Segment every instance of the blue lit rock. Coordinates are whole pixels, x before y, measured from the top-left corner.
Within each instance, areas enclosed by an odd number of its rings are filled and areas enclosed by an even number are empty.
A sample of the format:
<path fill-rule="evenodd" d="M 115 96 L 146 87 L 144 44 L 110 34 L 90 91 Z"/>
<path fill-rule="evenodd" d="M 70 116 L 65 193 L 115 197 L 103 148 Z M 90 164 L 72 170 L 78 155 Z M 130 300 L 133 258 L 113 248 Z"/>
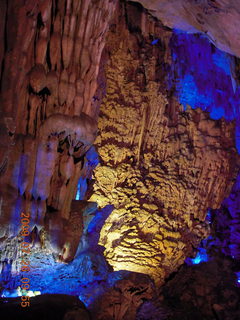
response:
<path fill-rule="evenodd" d="M 240 42 L 238 26 L 238 22 L 240 17 L 238 8 L 239 4 L 238 1 L 232 0 L 224 0 L 210 1 L 202 0 L 198 1 L 190 0 L 174 0 L 170 1 L 166 0 L 133 0 L 141 3 L 150 13 L 161 21 L 167 26 L 174 29 L 180 29 L 188 33 L 202 33 L 206 35 L 210 41 L 214 43 L 220 49 L 236 56 L 240 56 Z M 144 31 L 144 24 L 142 28 Z"/>
<path fill-rule="evenodd" d="M 239 103 L 240 95 L 240 89 L 235 70 L 235 61 L 233 57 L 223 52 L 216 48 L 209 42 L 205 36 L 199 35 L 193 35 L 178 31 L 175 31 L 171 40 L 171 51 L 173 63 L 171 67 L 172 71 L 169 76 L 169 86 L 174 90 L 177 97 L 185 109 L 189 106 L 194 109 L 198 107 L 205 111 L 209 111 L 211 119 L 217 119 L 224 118 L 229 121 L 236 120 L 236 146 L 240 151 L 240 141 L 239 137 L 240 123 Z"/>

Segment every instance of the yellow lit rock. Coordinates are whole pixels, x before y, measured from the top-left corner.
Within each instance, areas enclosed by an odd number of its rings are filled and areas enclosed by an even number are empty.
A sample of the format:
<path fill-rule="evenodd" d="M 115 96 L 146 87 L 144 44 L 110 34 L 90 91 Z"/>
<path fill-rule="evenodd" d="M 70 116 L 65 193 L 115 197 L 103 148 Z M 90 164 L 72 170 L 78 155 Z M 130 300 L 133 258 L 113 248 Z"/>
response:
<path fill-rule="evenodd" d="M 208 208 L 218 208 L 231 188 L 235 174 L 234 169 L 238 155 L 234 147 L 234 125 L 221 119 L 216 121 L 210 120 L 209 115 L 199 109 L 184 111 L 174 99 L 166 97 L 164 80 L 155 80 L 157 65 L 169 63 L 169 52 L 167 51 L 157 59 L 153 53 L 154 47 L 146 44 L 145 49 L 134 56 L 134 44 L 138 40 L 136 34 L 129 34 L 123 25 L 118 24 L 116 32 L 109 34 L 108 44 L 111 48 L 111 53 L 106 71 L 107 85 L 107 94 L 101 106 L 99 121 L 100 134 L 97 140 L 97 146 L 102 164 L 96 168 L 94 175 L 95 180 L 94 193 L 90 201 L 96 201 L 101 208 L 111 203 L 115 208 L 106 221 L 101 231 L 99 244 L 105 247 L 105 257 L 115 270 L 129 270 L 148 274 L 160 285 L 165 277 L 178 268 L 192 251 L 208 233 L 208 226 L 204 221 Z M 171 33 L 158 26 L 159 34 L 154 35 L 168 48 L 168 43 Z M 155 29 L 157 22 L 148 16 L 148 27 Z M 140 34 L 141 41 L 148 43 L 149 39 Z"/>

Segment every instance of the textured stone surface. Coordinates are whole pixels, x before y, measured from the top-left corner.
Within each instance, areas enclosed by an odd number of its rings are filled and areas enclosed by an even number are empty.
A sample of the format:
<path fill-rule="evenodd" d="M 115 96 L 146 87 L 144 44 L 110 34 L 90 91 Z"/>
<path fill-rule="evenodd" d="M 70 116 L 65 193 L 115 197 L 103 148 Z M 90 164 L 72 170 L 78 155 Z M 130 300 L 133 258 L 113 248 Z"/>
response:
<path fill-rule="evenodd" d="M 77 212 L 71 212 L 71 204 L 76 195 L 78 182 L 80 178 L 87 184 L 91 179 L 91 164 L 85 155 L 95 140 L 97 129 L 97 119 L 100 96 L 96 90 L 101 77 L 100 72 L 100 61 L 110 20 L 115 8 L 116 1 L 89 1 L 37 1 L 33 2 L 17 1 L 5 1 L 1 1 L 1 49 L 0 53 L 1 73 L 1 100 L 0 185 L 1 239 L 3 248 L 7 243 L 3 242 L 9 237 L 16 237 L 20 230 L 20 211 L 31 212 L 30 232 L 37 235 L 43 248 L 46 237 L 52 250 L 60 253 L 61 259 L 68 261 L 74 257 L 83 228 L 82 221 L 84 192 L 79 202 Z M 80 228 L 74 233 L 71 225 L 76 221 Z M 2 253 L 0 260 L 5 259 L 7 254 Z M 16 253 L 16 247 L 11 250 Z"/>
<path fill-rule="evenodd" d="M 239 262 L 240 260 L 240 216 L 239 212 L 240 204 L 240 175 L 238 175 L 236 182 L 229 197 L 224 200 L 222 204 L 220 209 L 212 211 L 212 221 L 214 233 L 213 232 L 214 239 L 213 244 L 217 247 L 221 249 L 219 250 L 227 256 L 232 258 Z"/>
<path fill-rule="evenodd" d="M 184 72 L 171 60 L 175 53 L 169 39 L 179 45 L 171 31 L 135 4 L 120 2 L 116 8 L 115 20 L 111 20 L 117 1 L 80 1 L 70 0 L 25 2 L 12 0 L 0 2 L 3 18 L 0 22 L 0 37 L 3 45 L 0 49 L 1 74 L 0 149 L 0 264 L 1 294 L 15 295 L 20 282 L 20 261 L 28 257 L 19 250 L 20 211 L 30 212 L 30 236 L 25 239 L 31 243 L 31 270 L 28 274 L 33 291 L 66 293 L 79 296 L 93 313 L 93 319 L 135 319 L 136 312 L 144 300 L 152 299 L 154 285 L 144 273 L 151 276 L 159 285 L 193 253 L 201 240 L 209 233 L 209 225 L 205 220 L 208 207 L 217 208 L 230 190 L 235 176 L 238 159 L 234 145 L 234 123 L 222 120 L 210 120 L 209 114 L 198 109 L 184 111 L 174 95 L 174 86 Z M 92 171 L 98 163 L 96 151 L 90 147 L 94 140 L 99 106 L 106 89 L 107 94 L 102 104 L 97 144 L 101 162 L 92 179 Z M 233 234 L 229 241 L 232 245 L 238 235 L 238 217 L 229 223 Z M 64 320 L 81 316 L 77 311 L 69 311 Z M 203 289 L 198 286 L 188 291 L 201 296 Z M 197 42 L 199 37 L 195 37 L 186 51 L 186 56 Z M 210 55 L 215 49 L 209 43 L 207 47 Z M 139 315 L 146 319 L 144 305 Z M 198 70 L 190 62 L 188 71 Z M 216 310 L 222 306 L 213 298 Z M 197 313 L 191 311 L 191 319 L 197 319 Z M 212 77 L 214 92 L 219 88 Z M 224 62 L 224 53 L 216 63 Z M 174 57 L 184 64 L 180 54 Z M 173 87 L 168 85 L 171 72 Z M 157 300 L 156 311 L 162 310 Z M 238 204 L 236 200 L 234 210 L 237 214 Z M 118 271 L 113 272 L 107 261 Z M 236 252 L 232 246 L 228 254 Z M 172 309 L 173 320 L 178 319 Z M 191 272 L 185 281 L 191 281 Z M 226 95 L 226 102 L 233 97 Z M 105 38 L 110 25 L 107 42 Z M 199 8 L 204 3 L 197 1 Z M 206 59 L 210 64 L 215 59 Z M 155 300 L 148 305 L 154 307 Z"/>
<path fill-rule="evenodd" d="M 185 315 L 188 307 L 190 306 L 202 313 L 202 319 L 238 319 L 240 315 L 239 302 L 239 288 L 237 288 L 236 283 L 235 274 L 232 272 L 236 266 L 233 260 L 225 257 L 221 254 L 216 254 L 213 250 L 213 254 L 210 261 L 199 265 L 187 266 L 186 265 L 182 266 L 174 278 L 167 283 L 163 290 L 164 301 L 167 303 L 171 301 L 175 301 L 175 306 L 171 309 L 178 308 L 182 308 L 182 317 L 173 317 L 173 319 L 185 319 L 184 314 Z M 186 319 L 195 319 L 195 317 L 191 318 L 191 314 Z"/>
<path fill-rule="evenodd" d="M 105 256 L 115 270 L 125 269 L 151 275 L 158 283 L 162 283 L 167 276 L 183 263 L 186 257 L 208 233 L 209 227 L 204 221 L 208 208 L 218 208 L 223 199 L 230 191 L 233 181 L 237 156 L 233 136 L 234 125 L 222 119 L 216 121 L 210 120 L 209 114 L 198 109 L 184 112 L 174 99 L 167 97 L 166 88 L 163 77 L 156 78 L 159 66 L 166 66 L 169 61 L 168 50 L 169 33 L 150 17 L 145 16 L 145 36 L 140 32 L 131 33 L 129 30 L 140 30 L 141 12 L 130 6 L 128 13 L 128 30 L 121 19 L 118 26 L 109 36 L 110 59 L 106 69 L 107 85 L 107 94 L 101 107 L 99 122 L 100 133 L 96 141 L 99 154 L 102 160 L 101 165 L 95 171 L 94 176 L 96 180 L 91 200 L 96 202 L 102 207 L 108 204 L 114 205 L 115 209 L 108 218 L 101 231 L 100 244 L 106 248 Z M 150 43 L 150 30 L 155 30 L 155 36 L 160 38 L 162 49 L 157 51 Z"/>
<path fill-rule="evenodd" d="M 200 32 L 206 35 L 216 46 L 222 50 L 239 57 L 240 55 L 240 35 L 238 25 L 240 14 L 239 8 L 240 2 L 239 0 L 178 0 L 132 0 L 142 4 L 147 9 L 165 25 L 169 27 L 195 33 Z"/>
<path fill-rule="evenodd" d="M 58 294 L 52 295 L 45 294 L 37 297 L 31 298 L 31 308 L 25 308 L 21 307 L 21 302 L 20 298 L 0 299 L 0 305 L 1 315 L 11 320 L 15 320 L 16 318 L 20 320 L 26 319 L 27 320 L 34 319 L 38 320 L 42 319 L 49 320 L 53 319 L 60 320 L 90 320 L 90 315 L 83 303 L 76 297 Z"/>
<path fill-rule="evenodd" d="M 126 279 L 120 280 L 116 282 L 113 288 L 109 290 L 99 298 L 99 301 L 94 308 L 95 318 L 99 320 L 109 320 L 116 319 L 121 320 L 136 319 L 136 312 L 139 307 L 144 301 L 152 299 L 155 295 L 153 283 L 151 281 L 148 277 L 142 274 L 133 273 Z"/>

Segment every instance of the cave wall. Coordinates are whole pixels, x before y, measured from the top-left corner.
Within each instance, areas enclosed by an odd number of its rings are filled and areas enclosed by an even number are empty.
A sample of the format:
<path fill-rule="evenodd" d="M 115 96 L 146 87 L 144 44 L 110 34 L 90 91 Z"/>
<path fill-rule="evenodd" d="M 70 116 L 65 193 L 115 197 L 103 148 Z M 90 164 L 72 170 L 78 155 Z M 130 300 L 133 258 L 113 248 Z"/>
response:
<path fill-rule="evenodd" d="M 115 8 L 115 1 L 94 2 L 90 1 L 13 1 L 1 1 L 3 17 L 1 32 L 1 137 L 0 149 L 1 195 L 1 241 L 18 235 L 20 230 L 20 211 L 31 212 L 30 231 L 37 234 L 39 245 L 44 247 L 45 234 L 48 235 L 49 244 L 53 251 L 60 254 L 60 259 L 67 260 L 73 258 L 77 247 L 71 253 L 64 247 L 67 242 L 79 241 L 82 232 L 80 227 L 75 233 L 75 240 L 70 239 L 72 231 L 71 225 L 75 215 L 76 208 L 71 207 L 76 194 L 78 181 L 80 177 L 85 181 L 91 181 L 91 166 L 85 154 L 91 147 L 96 137 L 99 102 L 102 94 L 96 90 L 103 80 L 100 62 L 108 25 Z M 18 254 L 15 247 L 14 253 L 3 252 L 1 262 Z M 82 211 L 85 206 L 79 203 L 78 211 Z M 82 224 L 82 217 L 78 214 L 78 224 Z"/>
<path fill-rule="evenodd" d="M 198 245 L 201 239 L 209 233 L 208 225 L 205 221 L 208 208 L 218 208 L 226 195 L 230 193 L 236 173 L 235 167 L 238 156 L 235 147 L 234 124 L 222 118 L 216 121 L 210 120 L 210 115 L 199 108 L 193 110 L 189 107 L 185 112 L 168 87 L 168 80 L 177 69 L 172 60 L 171 44 L 177 46 L 178 42 L 171 31 L 167 30 L 158 22 L 138 7 L 129 5 L 125 11 L 126 20 L 120 19 L 109 33 L 106 47 L 109 51 L 109 61 L 106 67 L 107 91 L 100 110 L 99 125 L 100 133 L 96 140 L 97 149 L 101 159 L 101 165 L 94 170 L 95 185 L 91 200 L 96 202 L 102 207 L 108 204 L 114 205 L 114 209 L 101 230 L 100 244 L 104 246 L 106 259 L 116 270 L 124 269 L 149 274 L 159 285 L 171 273 L 177 269 Z M 190 69 L 193 64 L 189 58 L 185 66 Z M 152 44 L 153 39 L 158 39 L 157 45 Z M 197 93 L 193 91 L 192 95 L 197 99 Z M 204 104 L 207 110 L 207 99 Z M 196 108 L 197 103 L 191 107 Z M 210 96 L 209 90 L 206 95 Z"/>
<path fill-rule="evenodd" d="M 29 275 L 32 289 L 44 293 L 64 293 L 76 295 L 91 309 L 96 319 L 134 319 L 139 305 L 155 296 L 153 279 L 158 287 L 195 251 L 201 240 L 210 234 L 210 226 L 205 217 L 209 208 L 218 209 L 225 197 L 229 195 L 237 174 L 238 156 L 235 144 L 235 120 L 238 115 L 237 103 L 239 95 L 238 80 L 234 74 L 236 60 L 215 48 L 205 37 L 186 34 L 166 27 L 139 5 L 122 1 L 47 1 L 27 2 L 14 0 L 0 2 L 4 18 L 1 22 L 1 72 L 0 207 L 1 248 L 0 253 L 1 285 L 5 293 L 15 295 L 20 279 L 20 259 L 25 256 L 19 251 L 20 211 L 31 212 L 30 233 L 32 271 Z M 237 242 L 238 218 L 234 217 L 230 245 Z M 229 252 L 237 256 L 238 245 Z M 233 202 L 234 212 L 238 212 L 238 202 Z M 235 195 L 240 188 L 235 185 Z"/>

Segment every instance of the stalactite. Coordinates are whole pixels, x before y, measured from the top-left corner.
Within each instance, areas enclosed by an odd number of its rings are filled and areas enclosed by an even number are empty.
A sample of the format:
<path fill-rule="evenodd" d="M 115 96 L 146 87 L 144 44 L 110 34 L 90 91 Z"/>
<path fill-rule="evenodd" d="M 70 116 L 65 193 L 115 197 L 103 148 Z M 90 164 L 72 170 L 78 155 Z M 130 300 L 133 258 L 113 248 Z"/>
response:
<path fill-rule="evenodd" d="M 57 1 L 49 1 L 45 0 L 24 4 L 12 1 L 7 7 L 5 0 L 1 5 L 5 18 L 1 22 L 1 39 L 6 46 L 0 53 L 0 61 L 3 73 L 1 79 L 2 97 L 1 112 L 4 116 L 3 121 L 8 119 L 9 128 L 4 124 L 2 128 L 7 128 L 0 145 L 1 181 L 1 196 L 3 214 L 1 218 L 2 224 L 2 235 L 7 236 L 8 230 L 7 225 L 12 217 L 19 221 L 19 210 L 27 210 L 32 211 L 32 221 L 41 229 L 45 229 L 44 220 L 48 213 L 47 203 L 54 209 L 59 211 L 66 220 L 71 217 L 71 203 L 75 196 L 78 181 L 82 173 L 81 168 L 86 153 L 95 140 L 97 129 L 97 121 L 91 115 L 97 116 L 99 105 L 92 104 L 92 99 L 96 91 L 100 60 L 105 42 L 106 33 L 117 1 L 103 0 L 100 7 L 99 2 L 67 0 Z M 16 235 L 16 228 L 9 234 Z M 12 188 L 12 199 L 8 196 Z M 62 157 L 62 146 L 65 151 Z M 96 26 L 99 31 L 96 35 Z"/>

